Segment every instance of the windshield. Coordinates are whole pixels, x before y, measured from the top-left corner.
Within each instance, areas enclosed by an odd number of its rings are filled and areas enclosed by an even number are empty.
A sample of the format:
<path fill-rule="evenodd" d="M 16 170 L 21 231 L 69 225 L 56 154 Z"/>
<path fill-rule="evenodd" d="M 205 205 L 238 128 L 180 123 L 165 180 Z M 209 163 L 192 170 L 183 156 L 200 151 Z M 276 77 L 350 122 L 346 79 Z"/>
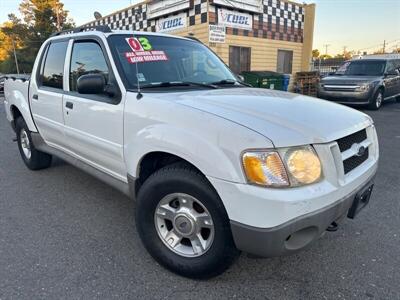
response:
<path fill-rule="evenodd" d="M 337 71 L 335 74 L 342 75 L 365 76 L 379 76 L 383 75 L 385 70 L 386 62 L 381 60 L 360 60 L 356 61 L 352 61 L 344 63 Z"/>
<path fill-rule="evenodd" d="M 108 40 L 116 62 L 125 80 L 128 89 L 136 89 L 138 82 L 142 88 L 154 86 L 169 87 L 173 84 L 190 83 L 196 87 L 212 87 L 212 84 L 225 84 L 230 83 L 234 84 L 238 81 L 233 74 L 217 56 L 205 46 L 199 42 L 177 38 L 147 35 L 112 35 Z M 136 62 L 138 70 L 136 71 Z"/>

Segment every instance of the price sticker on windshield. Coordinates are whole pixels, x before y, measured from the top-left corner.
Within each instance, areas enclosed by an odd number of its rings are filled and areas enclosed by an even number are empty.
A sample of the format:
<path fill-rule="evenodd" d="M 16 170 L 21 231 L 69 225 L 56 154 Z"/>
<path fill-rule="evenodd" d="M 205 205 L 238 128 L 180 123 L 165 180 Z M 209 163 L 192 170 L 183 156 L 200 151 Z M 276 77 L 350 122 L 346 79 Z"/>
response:
<path fill-rule="evenodd" d="M 135 37 L 129 37 L 131 38 L 126 38 L 126 40 L 132 51 L 151 51 L 153 48 L 149 40 L 145 37 L 133 38 Z"/>
<path fill-rule="evenodd" d="M 126 57 L 129 63 L 155 62 L 156 61 L 168 61 L 168 58 L 164 51 L 160 50 L 154 50 L 149 40 L 145 37 L 138 37 L 140 38 L 133 37 L 125 38 L 132 51 L 125 53 L 125 57 Z"/>

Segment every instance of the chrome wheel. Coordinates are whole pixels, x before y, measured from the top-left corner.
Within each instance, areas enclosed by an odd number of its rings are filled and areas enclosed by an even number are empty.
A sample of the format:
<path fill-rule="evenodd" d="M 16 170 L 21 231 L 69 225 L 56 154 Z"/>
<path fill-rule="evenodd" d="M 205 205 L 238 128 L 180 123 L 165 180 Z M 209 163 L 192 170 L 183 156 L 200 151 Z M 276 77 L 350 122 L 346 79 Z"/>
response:
<path fill-rule="evenodd" d="M 377 96 L 375 102 L 376 100 L 376 107 L 379 108 L 380 108 L 381 104 L 382 106 L 383 96 L 381 92 L 379 92 Z"/>
<path fill-rule="evenodd" d="M 156 230 L 160 238 L 165 245 L 176 254 L 186 257 L 195 257 L 200 256 L 207 252 L 213 243 L 215 231 L 211 214 L 199 200 L 187 194 L 179 193 L 174 193 L 166 196 L 160 201 L 156 208 L 154 218 Z"/>
<path fill-rule="evenodd" d="M 31 157 L 31 148 L 29 138 L 27 133 L 25 129 L 22 129 L 20 132 L 20 139 L 21 147 L 25 157 L 29 160 Z"/>

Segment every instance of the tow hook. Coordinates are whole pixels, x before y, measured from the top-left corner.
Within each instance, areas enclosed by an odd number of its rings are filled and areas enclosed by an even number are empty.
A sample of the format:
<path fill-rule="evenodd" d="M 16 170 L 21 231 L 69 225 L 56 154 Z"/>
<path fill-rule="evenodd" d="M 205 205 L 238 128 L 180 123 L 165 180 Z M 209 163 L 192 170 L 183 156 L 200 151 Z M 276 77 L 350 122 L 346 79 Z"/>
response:
<path fill-rule="evenodd" d="M 338 225 L 335 221 L 331 223 L 326 230 L 326 231 L 333 232 L 337 231 L 338 229 Z"/>

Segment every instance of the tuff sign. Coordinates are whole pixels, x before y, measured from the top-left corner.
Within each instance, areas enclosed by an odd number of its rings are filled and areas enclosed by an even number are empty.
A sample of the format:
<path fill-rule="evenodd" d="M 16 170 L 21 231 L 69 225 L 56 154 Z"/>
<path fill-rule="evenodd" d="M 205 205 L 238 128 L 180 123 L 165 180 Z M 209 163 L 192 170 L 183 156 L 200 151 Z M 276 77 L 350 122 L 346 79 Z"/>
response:
<path fill-rule="evenodd" d="M 250 30 L 252 30 L 253 26 L 253 18 L 251 14 L 239 12 L 236 12 L 224 9 L 219 9 L 218 12 L 218 24 L 226 26 L 226 27 L 239 28 Z"/>
<path fill-rule="evenodd" d="M 157 31 L 160 32 L 164 32 L 171 31 L 177 29 L 186 27 L 186 15 L 182 14 L 181 15 L 159 20 L 157 23 Z"/>

